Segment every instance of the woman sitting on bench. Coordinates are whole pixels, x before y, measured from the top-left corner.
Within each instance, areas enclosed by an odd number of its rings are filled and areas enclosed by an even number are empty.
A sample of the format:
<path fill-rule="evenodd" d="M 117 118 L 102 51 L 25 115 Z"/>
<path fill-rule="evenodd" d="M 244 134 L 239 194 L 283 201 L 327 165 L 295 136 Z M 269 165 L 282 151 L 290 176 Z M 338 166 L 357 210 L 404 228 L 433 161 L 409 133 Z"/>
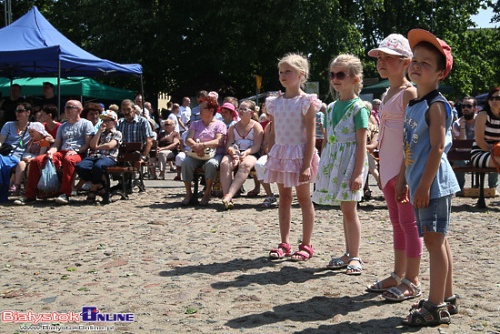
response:
<path fill-rule="evenodd" d="M 500 143 L 500 116 L 500 87 L 496 87 L 491 89 L 487 97 L 487 103 L 482 111 L 477 115 L 475 125 L 475 141 L 471 150 L 471 160 L 473 165 L 480 168 L 491 167 L 496 167 L 500 173 Z M 492 153 L 498 151 L 496 154 Z M 497 148 L 494 148 L 495 144 Z"/>
<path fill-rule="evenodd" d="M 218 168 L 224 152 L 223 144 L 227 129 L 224 123 L 215 119 L 215 115 L 219 107 L 217 100 L 218 95 L 214 92 L 210 92 L 209 94 L 200 105 L 200 119 L 192 123 L 189 128 L 186 143 L 193 153 L 187 156 L 183 162 L 181 172 L 185 187 L 185 197 L 180 204 L 186 206 L 197 202 L 196 197 L 199 194 L 192 194 L 191 183 L 194 179 L 194 172 L 199 167 L 203 168 L 205 179 L 205 189 L 200 205 L 207 206 L 210 199 L 211 188 Z M 207 150 L 215 149 L 215 155 L 206 157 Z"/>

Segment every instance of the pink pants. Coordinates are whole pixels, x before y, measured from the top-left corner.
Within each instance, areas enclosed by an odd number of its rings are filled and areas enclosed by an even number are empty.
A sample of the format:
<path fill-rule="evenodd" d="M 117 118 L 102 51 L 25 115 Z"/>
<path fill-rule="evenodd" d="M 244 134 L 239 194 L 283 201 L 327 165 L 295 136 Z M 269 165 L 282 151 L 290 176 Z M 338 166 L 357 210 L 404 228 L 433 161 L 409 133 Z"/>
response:
<path fill-rule="evenodd" d="M 387 182 L 387 183 L 383 190 L 389 212 L 390 219 L 393 226 L 393 238 L 394 250 L 401 251 L 405 251 L 406 256 L 410 258 L 419 258 L 422 254 L 422 240 L 419 236 L 416 220 L 413 207 L 410 203 L 402 204 L 396 201 L 395 189 L 397 176 Z"/>

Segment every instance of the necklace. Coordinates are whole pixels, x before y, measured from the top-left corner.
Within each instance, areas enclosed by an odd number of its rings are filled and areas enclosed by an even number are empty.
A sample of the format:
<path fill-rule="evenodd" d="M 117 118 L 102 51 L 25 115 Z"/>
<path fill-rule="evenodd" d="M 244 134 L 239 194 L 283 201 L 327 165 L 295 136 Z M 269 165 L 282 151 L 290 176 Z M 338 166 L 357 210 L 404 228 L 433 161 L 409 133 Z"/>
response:
<path fill-rule="evenodd" d="M 26 123 L 24 126 L 25 127 L 21 127 L 19 123 L 20 122 L 16 122 L 16 126 L 17 134 L 20 135 L 21 135 L 21 134 L 25 129 L 27 125 Z"/>

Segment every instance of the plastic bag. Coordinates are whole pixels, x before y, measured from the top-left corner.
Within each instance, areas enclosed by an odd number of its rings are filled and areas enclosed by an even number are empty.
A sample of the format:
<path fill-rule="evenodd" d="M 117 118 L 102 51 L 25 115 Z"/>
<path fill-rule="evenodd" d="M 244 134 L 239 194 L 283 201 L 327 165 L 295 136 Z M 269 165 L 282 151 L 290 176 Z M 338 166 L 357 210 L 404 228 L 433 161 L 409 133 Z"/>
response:
<path fill-rule="evenodd" d="M 39 181 L 37 186 L 39 190 L 45 193 L 57 193 L 59 190 L 59 181 L 56 169 L 51 159 L 49 159 L 46 164 L 46 165 L 42 171 L 41 177 Z"/>

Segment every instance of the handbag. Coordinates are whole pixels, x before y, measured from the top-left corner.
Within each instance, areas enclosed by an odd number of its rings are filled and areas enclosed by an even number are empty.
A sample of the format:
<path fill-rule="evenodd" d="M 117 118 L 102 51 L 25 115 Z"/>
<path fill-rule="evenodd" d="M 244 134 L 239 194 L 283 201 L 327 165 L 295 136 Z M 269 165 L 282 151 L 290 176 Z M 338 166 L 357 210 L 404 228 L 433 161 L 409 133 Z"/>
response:
<path fill-rule="evenodd" d="M 11 144 L 6 143 L 2 143 L 1 147 L 0 148 L 0 155 L 7 156 L 9 156 L 14 148 Z"/>
<path fill-rule="evenodd" d="M 193 158 L 200 160 L 208 160 L 212 159 L 215 155 L 215 148 L 205 148 L 204 151 L 204 156 L 199 156 L 196 152 L 191 150 L 186 152 L 187 155 Z"/>
<path fill-rule="evenodd" d="M 190 157 L 200 160 L 208 160 L 212 159 L 215 155 L 216 149 L 214 148 L 205 148 L 204 151 L 204 156 L 200 156 L 194 151 L 190 150 L 185 153 Z M 200 143 L 199 139 L 196 139 L 196 143 Z"/>

